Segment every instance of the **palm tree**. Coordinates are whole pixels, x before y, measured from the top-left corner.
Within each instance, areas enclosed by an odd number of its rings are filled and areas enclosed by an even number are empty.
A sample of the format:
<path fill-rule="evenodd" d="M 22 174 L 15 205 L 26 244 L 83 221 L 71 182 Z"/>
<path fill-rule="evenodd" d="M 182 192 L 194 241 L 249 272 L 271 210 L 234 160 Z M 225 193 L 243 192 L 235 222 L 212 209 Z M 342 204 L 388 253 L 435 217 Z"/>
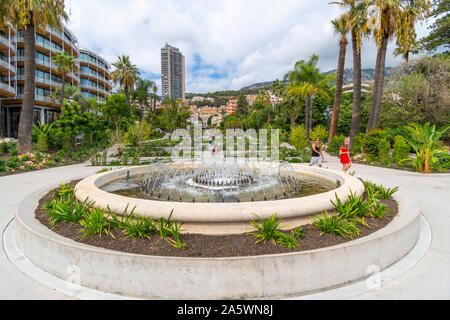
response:
<path fill-rule="evenodd" d="M 152 112 L 154 113 L 156 110 L 156 104 L 158 88 L 155 82 L 153 82 L 152 91 L 153 89 L 153 101 Z"/>
<path fill-rule="evenodd" d="M 111 77 L 114 83 L 118 84 L 124 91 L 125 96 L 126 100 L 126 104 L 130 105 L 130 90 L 133 88 L 139 77 L 140 73 L 136 65 L 133 65 L 130 60 L 130 56 L 123 55 L 118 57 L 118 61 L 112 64 L 116 69 L 116 70 L 111 73 Z"/>
<path fill-rule="evenodd" d="M 62 107 L 64 103 L 65 93 L 65 79 L 68 73 L 77 71 L 76 70 L 76 65 L 77 63 L 74 57 L 65 51 L 60 51 L 55 54 L 52 58 L 53 62 L 58 65 L 57 70 L 57 71 L 61 73 L 62 77 L 62 84 L 61 101 L 61 105 Z"/>
<path fill-rule="evenodd" d="M 418 0 L 414 1 L 406 0 L 366 0 L 368 5 L 376 5 L 380 13 L 379 28 L 374 28 L 373 35 L 376 41 L 378 48 L 375 76 L 373 98 L 373 102 L 369 122 L 367 128 L 367 134 L 372 128 L 377 128 L 381 111 L 381 106 L 384 83 L 385 65 L 388 41 L 395 36 L 398 40 L 398 42 L 402 48 L 406 48 L 411 40 L 409 32 L 415 23 L 425 18 L 430 8 L 430 0 Z"/>
<path fill-rule="evenodd" d="M 132 99 L 133 103 L 135 103 L 140 106 L 144 106 L 147 111 L 150 107 L 149 99 L 151 102 L 151 91 L 154 85 L 155 85 L 153 81 L 150 80 L 138 79 L 136 84 L 136 88 L 132 90 L 131 89 L 130 95 Z"/>
<path fill-rule="evenodd" d="M 89 104 L 89 100 L 85 98 L 85 97 L 82 93 L 78 87 L 66 84 L 64 87 L 65 89 L 64 97 L 65 97 L 70 100 L 74 101 L 81 106 L 83 111 L 85 111 Z M 62 94 L 62 87 L 58 88 L 50 94 L 50 98 L 52 102 L 56 101 L 61 100 Z"/>
<path fill-rule="evenodd" d="M 24 77 L 25 81 L 24 88 L 24 96 L 19 123 L 18 136 L 18 151 L 20 155 L 32 151 L 32 135 L 35 100 L 35 34 L 37 30 L 45 30 L 48 25 L 58 29 L 62 28 L 62 19 L 68 21 L 68 16 L 65 11 L 64 0 L 24 0 L 20 1 L 0 0 L 0 10 L 1 12 L 0 25 L 6 25 L 9 23 L 13 25 L 24 32 Z"/>
<path fill-rule="evenodd" d="M 280 82 L 277 78 L 272 85 L 272 90 L 273 94 L 277 97 L 277 103 L 275 107 L 276 107 L 276 111 L 279 112 L 279 104 L 280 104 L 279 100 L 285 89 L 285 86 L 283 82 Z"/>
<path fill-rule="evenodd" d="M 315 97 L 318 95 L 322 96 L 325 100 L 329 100 L 329 96 L 326 92 L 325 88 L 332 77 L 331 75 L 324 76 L 316 66 L 318 62 L 319 58 L 317 55 L 313 55 L 306 63 L 303 59 L 297 62 L 293 71 L 289 72 L 285 77 L 285 79 L 289 79 L 289 82 L 294 85 L 303 84 L 311 84 L 311 89 L 306 97 L 305 120 L 305 126 L 307 133 L 308 141 L 310 138 L 310 134 L 312 130 L 312 121 Z"/>
<path fill-rule="evenodd" d="M 336 4 L 346 9 L 349 21 L 351 25 L 352 48 L 353 54 L 353 104 L 352 119 L 350 137 L 350 147 L 352 147 L 355 136 L 360 133 L 361 121 L 361 87 L 362 83 L 361 66 L 361 48 L 362 38 L 368 33 L 363 31 L 366 24 L 366 16 L 367 16 L 365 0 L 343 0 L 339 2 L 330 2 L 330 4 Z"/>
<path fill-rule="evenodd" d="M 287 88 L 286 93 L 288 97 L 293 97 L 296 101 L 292 107 L 288 105 L 288 109 L 284 111 L 290 119 L 292 129 L 296 126 L 296 119 L 297 119 L 301 109 L 304 102 L 306 105 L 306 100 L 309 96 L 312 90 L 312 85 L 308 83 L 293 83 Z"/>
<path fill-rule="evenodd" d="M 340 35 L 339 47 L 340 45 L 338 64 L 337 76 L 335 96 L 334 104 L 330 126 L 329 135 L 329 143 L 332 139 L 336 134 L 337 130 L 340 107 L 342 92 L 344 72 L 345 65 L 346 49 L 348 42 L 347 35 L 350 29 L 349 20 L 347 15 L 342 15 L 342 16 L 332 21 L 332 24 L 334 28 L 335 34 Z"/>

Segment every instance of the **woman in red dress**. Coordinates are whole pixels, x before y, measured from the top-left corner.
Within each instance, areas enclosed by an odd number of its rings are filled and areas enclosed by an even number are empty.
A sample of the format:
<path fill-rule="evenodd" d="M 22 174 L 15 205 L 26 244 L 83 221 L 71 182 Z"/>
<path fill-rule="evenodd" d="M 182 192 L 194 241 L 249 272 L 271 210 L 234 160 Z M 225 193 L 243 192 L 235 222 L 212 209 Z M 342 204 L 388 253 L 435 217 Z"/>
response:
<path fill-rule="evenodd" d="M 350 169 L 352 164 L 351 165 L 349 146 L 349 141 L 347 138 L 344 142 L 343 146 L 340 149 L 340 161 L 343 166 L 343 170 L 346 174 L 349 169 Z"/>

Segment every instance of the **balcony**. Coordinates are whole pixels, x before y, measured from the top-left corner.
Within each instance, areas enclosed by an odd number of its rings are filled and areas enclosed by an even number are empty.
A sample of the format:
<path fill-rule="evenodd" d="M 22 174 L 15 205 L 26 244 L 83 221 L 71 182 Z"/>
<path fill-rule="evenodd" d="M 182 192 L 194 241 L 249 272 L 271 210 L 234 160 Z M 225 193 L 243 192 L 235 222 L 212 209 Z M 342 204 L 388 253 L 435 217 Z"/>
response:
<path fill-rule="evenodd" d="M 1 67 L 11 72 L 11 75 L 15 75 L 16 69 L 14 66 L 9 63 L 7 62 L 9 61 L 5 61 L 1 59 L 0 60 L 0 67 Z"/>
<path fill-rule="evenodd" d="M 96 91 L 104 94 L 105 95 L 109 94 L 108 93 L 106 90 L 96 86 L 88 84 L 85 84 L 81 83 L 80 86 L 81 89 L 88 89 Z"/>
<path fill-rule="evenodd" d="M 78 57 L 79 55 L 79 48 L 75 46 L 75 41 L 74 41 L 70 39 L 65 35 L 63 31 L 60 31 L 56 29 L 48 26 L 46 31 L 57 38 L 64 41 L 66 43 L 72 48 L 74 49 L 77 54 Z"/>
<path fill-rule="evenodd" d="M 35 95 L 35 101 L 44 102 L 50 104 L 58 104 L 48 96 Z M 23 100 L 24 98 L 24 94 L 17 94 L 17 99 L 19 100 Z"/>
<path fill-rule="evenodd" d="M 0 92 L 4 95 L 8 97 L 14 97 L 16 93 L 15 88 L 6 83 L 0 82 Z"/>
<path fill-rule="evenodd" d="M 2 36 L 0 36 L 0 43 L 2 44 L 11 50 L 11 51 L 15 52 L 16 50 L 14 45 L 13 42 L 6 38 Z"/>
<path fill-rule="evenodd" d="M 99 68 L 106 72 L 107 72 L 108 68 L 105 65 L 98 63 L 98 61 L 84 57 L 82 57 L 81 54 L 78 60 L 81 62 L 87 63 Z"/>
<path fill-rule="evenodd" d="M 101 74 L 98 74 L 94 72 L 87 71 L 81 70 L 80 73 L 80 77 L 83 76 L 91 77 L 92 78 L 96 80 L 102 81 L 102 82 L 107 84 L 110 85 L 108 80 Z"/>
<path fill-rule="evenodd" d="M 39 83 L 47 85 L 53 87 L 62 87 L 62 83 L 49 79 L 37 76 L 35 78 L 36 83 Z M 16 77 L 17 81 L 24 81 L 24 75 L 17 75 Z"/>

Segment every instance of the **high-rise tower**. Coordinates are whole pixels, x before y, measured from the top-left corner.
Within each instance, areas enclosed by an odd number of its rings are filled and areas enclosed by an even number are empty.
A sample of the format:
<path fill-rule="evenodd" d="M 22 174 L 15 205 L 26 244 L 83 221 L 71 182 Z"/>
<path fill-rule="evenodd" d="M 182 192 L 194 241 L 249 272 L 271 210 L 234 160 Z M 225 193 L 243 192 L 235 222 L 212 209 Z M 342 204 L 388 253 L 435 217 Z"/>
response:
<path fill-rule="evenodd" d="M 161 63 L 162 85 L 162 99 L 168 97 L 172 99 L 185 99 L 185 59 L 179 49 L 171 46 L 166 43 L 165 47 L 161 49 Z"/>

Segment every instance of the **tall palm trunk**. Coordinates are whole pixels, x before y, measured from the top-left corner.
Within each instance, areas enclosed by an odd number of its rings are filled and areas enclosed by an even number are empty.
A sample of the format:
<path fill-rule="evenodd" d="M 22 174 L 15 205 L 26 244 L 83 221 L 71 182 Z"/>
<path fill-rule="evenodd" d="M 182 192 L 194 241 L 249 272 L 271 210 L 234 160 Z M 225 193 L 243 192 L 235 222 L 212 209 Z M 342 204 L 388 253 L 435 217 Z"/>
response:
<path fill-rule="evenodd" d="M 307 135 L 308 139 L 309 141 L 311 136 L 312 130 L 313 114 L 314 104 L 315 96 L 313 93 L 310 100 L 309 117 L 309 126 Z M 314 86 L 313 88 L 313 92 L 315 90 Z"/>
<path fill-rule="evenodd" d="M 354 140 L 356 136 L 360 133 L 361 123 L 361 67 L 361 53 L 358 47 L 357 35 L 355 30 L 352 30 L 352 38 L 353 60 L 353 104 L 352 119 L 350 137 L 350 147 L 352 150 Z"/>
<path fill-rule="evenodd" d="M 305 101 L 305 129 L 307 134 L 307 138 L 309 141 L 309 108 L 310 110 L 309 96 L 308 96 Z"/>
<path fill-rule="evenodd" d="M 377 128 L 381 111 L 381 107 L 382 97 L 384 85 L 384 79 L 386 56 L 388 40 L 388 36 L 384 34 L 381 44 L 381 46 L 378 51 L 377 59 L 377 63 L 375 73 L 375 78 L 372 110 L 367 129 L 368 134 L 372 128 Z"/>
<path fill-rule="evenodd" d="M 125 101 L 127 105 L 130 105 L 129 92 L 128 86 L 126 86 L 124 87 Z"/>
<path fill-rule="evenodd" d="M 61 106 L 62 108 L 64 104 L 65 92 L 65 74 L 62 74 L 62 89 L 61 96 L 62 94 L 61 99 Z"/>
<path fill-rule="evenodd" d="M 32 12 L 30 22 L 24 29 L 24 45 L 25 49 L 24 56 L 24 96 L 19 123 L 18 136 L 18 153 L 21 154 L 27 153 L 32 151 L 32 133 L 35 99 L 35 28 L 33 20 L 33 14 Z"/>
<path fill-rule="evenodd" d="M 340 42 L 340 48 L 338 66 L 335 95 L 334 104 L 331 121 L 330 125 L 330 129 L 328 141 L 331 142 L 332 138 L 336 135 L 337 131 L 341 100 L 343 83 L 344 71 L 345 65 L 346 49 L 348 42 L 344 37 Z"/>

